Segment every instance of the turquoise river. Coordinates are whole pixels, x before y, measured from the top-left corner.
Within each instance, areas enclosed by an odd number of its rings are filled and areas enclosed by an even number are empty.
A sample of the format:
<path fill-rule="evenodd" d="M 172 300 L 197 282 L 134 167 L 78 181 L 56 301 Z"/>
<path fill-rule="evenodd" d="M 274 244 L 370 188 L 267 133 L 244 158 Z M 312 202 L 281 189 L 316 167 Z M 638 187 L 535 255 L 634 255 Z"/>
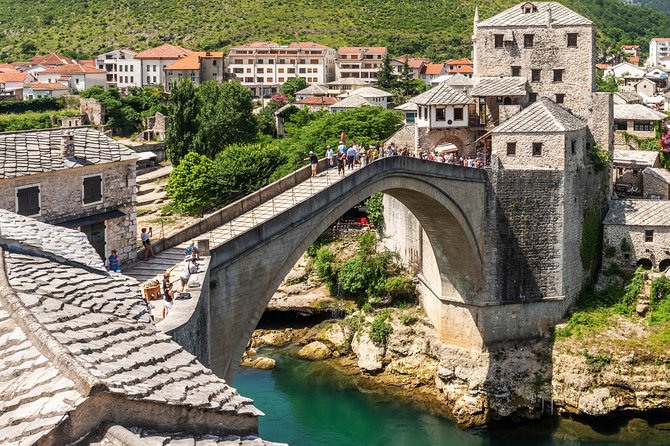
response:
<path fill-rule="evenodd" d="M 272 371 L 264 371 L 240 368 L 233 384 L 241 394 L 254 399 L 256 407 L 267 414 L 260 421 L 260 435 L 268 441 L 285 442 L 293 446 L 363 446 L 413 446 L 434 445 L 457 446 L 555 446 L 670 445 L 670 430 L 662 430 L 651 427 L 643 420 L 635 420 L 619 423 L 615 420 L 609 420 L 596 428 L 572 421 L 552 417 L 541 421 L 531 420 L 518 425 L 478 430 L 461 430 L 448 420 L 408 402 L 377 392 L 364 391 L 358 388 L 354 379 L 337 372 L 326 363 L 303 361 L 280 355 L 275 357 L 278 366 Z"/>

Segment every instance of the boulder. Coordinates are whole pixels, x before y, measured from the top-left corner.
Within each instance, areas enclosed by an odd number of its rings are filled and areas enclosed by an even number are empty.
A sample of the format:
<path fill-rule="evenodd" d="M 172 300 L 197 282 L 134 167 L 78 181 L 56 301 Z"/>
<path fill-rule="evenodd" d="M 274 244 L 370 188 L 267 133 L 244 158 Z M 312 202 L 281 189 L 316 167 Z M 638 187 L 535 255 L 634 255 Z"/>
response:
<path fill-rule="evenodd" d="M 316 336 L 317 339 L 332 347 L 332 349 L 342 353 L 346 352 L 349 348 L 351 335 L 349 327 L 343 325 L 338 323 L 334 323 L 321 331 Z"/>
<path fill-rule="evenodd" d="M 376 344 L 370 339 L 368 330 L 365 330 L 354 336 L 351 343 L 352 350 L 358 359 L 358 366 L 362 371 L 375 373 L 381 371 L 383 368 L 383 360 L 385 353 L 385 348 Z"/>
<path fill-rule="evenodd" d="M 306 345 L 298 351 L 297 356 L 303 359 L 314 360 L 322 360 L 330 358 L 332 356 L 332 352 L 327 345 L 322 342 L 318 341 L 314 341 Z"/>
<path fill-rule="evenodd" d="M 485 425 L 489 420 L 489 413 L 487 401 L 485 397 L 480 395 L 467 394 L 456 400 L 452 410 L 455 422 L 460 426 L 464 428 L 471 428 Z"/>

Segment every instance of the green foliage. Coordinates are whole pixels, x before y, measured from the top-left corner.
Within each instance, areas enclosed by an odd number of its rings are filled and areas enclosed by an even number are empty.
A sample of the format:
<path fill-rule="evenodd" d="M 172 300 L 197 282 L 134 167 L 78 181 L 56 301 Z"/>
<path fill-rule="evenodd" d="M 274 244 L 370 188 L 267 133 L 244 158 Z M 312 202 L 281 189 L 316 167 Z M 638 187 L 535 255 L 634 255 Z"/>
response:
<path fill-rule="evenodd" d="M 599 372 L 606 366 L 610 363 L 612 359 L 610 355 L 604 354 L 591 355 L 585 348 L 582 352 L 586 359 L 586 364 L 588 369 L 593 373 Z"/>
<path fill-rule="evenodd" d="M 166 113 L 167 109 L 160 87 L 154 86 L 149 86 L 141 88 L 130 88 L 127 94 L 121 95 L 120 90 L 114 86 L 106 89 L 100 86 L 95 86 L 81 92 L 81 97 L 98 99 L 105 108 L 106 124 L 114 133 L 127 136 L 142 130 L 144 118 L 151 116 L 157 112 Z"/>
<path fill-rule="evenodd" d="M 631 251 L 632 247 L 628 239 L 626 238 L 622 238 L 620 244 L 620 249 L 622 253 L 628 253 Z"/>
<path fill-rule="evenodd" d="M 195 87 L 191 81 L 187 79 L 183 79 L 172 88 L 169 105 L 169 115 L 168 126 L 166 132 L 166 147 L 168 159 L 176 166 L 187 153 L 192 150 L 197 133 L 199 129 L 198 121 L 199 111 L 199 97 L 197 96 Z"/>
<path fill-rule="evenodd" d="M 414 324 L 417 320 L 417 318 L 407 313 L 405 313 L 401 315 L 399 319 L 400 321 L 403 325 L 408 326 Z"/>
<path fill-rule="evenodd" d="M 378 229 L 382 229 L 384 220 L 383 209 L 383 193 L 379 192 L 381 193 L 376 193 L 369 197 L 364 203 L 366 207 L 366 211 L 367 217 L 370 223 L 374 228 Z"/>
<path fill-rule="evenodd" d="M 596 91 L 601 92 L 618 92 L 618 86 L 617 81 L 614 75 L 610 75 L 605 77 L 602 70 L 597 70 L 596 75 Z"/>
<path fill-rule="evenodd" d="M 335 257 L 334 253 L 327 247 L 323 246 L 317 251 L 315 264 L 317 273 L 321 279 L 325 282 L 331 294 L 336 293 L 337 279 L 337 274 L 333 264 Z"/>
<path fill-rule="evenodd" d="M 316 258 L 318 250 L 322 247 L 332 242 L 336 239 L 332 231 L 326 231 L 319 236 L 307 249 L 307 255 L 312 258 Z"/>
<path fill-rule="evenodd" d="M 627 144 L 631 141 L 635 142 L 639 150 L 652 151 L 658 151 L 660 148 L 659 138 L 642 138 L 636 135 L 629 133 L 626 131 L 620 131 L 623 137 L 625 143 Z"/>
<path fill-rule="evenodd" d="M 405 301 L 414 301 L 415 299 L 416 287 L 413 281 L 409 278 L 396 276 L 387 278 L 384 287 L 384 294 L 392 299 L 393 302 Z"/>
<path fill-rule="evenodd" d="M 593 145 L 590 145 L 590 151 L 588 154 L 589 158 L 590 158 L 595 172 L 599 172 L 609 168 L 612 162 L 612 153 L 607 150 L 604 150 L 597 144 Z"/>
<path fill-rule="evenodd" d="M 309 85 L 305 79 L 301 77 L 293 77 L 286 80 L 279 90 L 280 93 L 288 98 L 290 102 L 294 102 L 296 92 L 308 87 Z"/>
<path fill-rule="evenodd" d="M 376 317 L 373 321 L 371 327 L 370 335 L 369 336 L 372 341 L 377 344 L 382 344 L 386 343 L 393 330 L 392 326 L 387 322 L 387 314 L 381 314 Z"/>
<path fill-rule="evenodd" d="M 22 101 L 0 101 L 0 114 L 13 113 L 35 112 L 52 111 L 59 110 L 65 108 L 64 102 L 63 98 L 45 97 L 35 99 Z"/>
<path fill-rule="evenodd" d="M 196 215 L 206 208 L 211 205 L 216 195 L 216 190 L 214 180 L 212 177 L 213 167 L 213 162 L 206 157 L 193 152 L 190 152 L 184 157 L 179 165 L 175 167 L 171 173 L 166 189 L 166 193 L 171 202 L 171 206 L 177 211 L 186 214 Z"/>
<path fill-rule="evenodd" d="M 0 114 L 0 131 L 13 131 L 41 129 L 56 127 L 60 126 L 59 118 L 63 116 L 71 116 L 77 113 L 77 111 L 69 110 L 64 110 L 60 111 L 32 112 L 27 112 L 16 114 Z"/>
<path fill-rule="evenodd" d="M 604 250 L 604 256 L 607 258 L 612 258 L 616 256 L 617 252 L 617 251 L 616 247 L 612 246 L 606 246 Z"/>
<path fill-rule="evenodd" d="M 582 227 L 582 240 L 580 246 L 580 255 L 583 268 L 587 271 L 592 272 L 597 260 L 599 244 L 601 239 L 601 227 L 600 210 L 596 207 L 585 211 L 584 220 Z"/>
<path fill-rule="evenodd" d="M 664 274 L 652 282 L 650 289 L 650 324 L 658 324 L 670 322 L 670 281 Z"/>
<path fill-rule="evenodd" d="M 383 89 L 387 90 L 393 87 L 395 83 L 395 77 L 392 72 L 392 69 L 390 63 L 390 58 L 387 54 L 384 60 L 377 79 L 377 87 Z"/>

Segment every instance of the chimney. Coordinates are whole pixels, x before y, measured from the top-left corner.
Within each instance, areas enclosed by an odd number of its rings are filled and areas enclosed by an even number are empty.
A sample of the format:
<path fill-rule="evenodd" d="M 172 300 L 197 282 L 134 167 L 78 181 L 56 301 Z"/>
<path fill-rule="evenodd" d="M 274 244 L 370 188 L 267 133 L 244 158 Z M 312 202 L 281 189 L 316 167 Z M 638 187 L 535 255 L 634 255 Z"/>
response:
<path fill-rule="evenodd" d="M 74 158 L 75 154 L 74 136 L 74 132 L 70 130 L 63 130 L 61 137 L 61 155 L 65 158 Z"/>
<path fill-rule="evenodd" d="M 551 6 L 547 9 L 546 18 L 546 24 L 548 28 L 551 28 L 552 16 Z"/>

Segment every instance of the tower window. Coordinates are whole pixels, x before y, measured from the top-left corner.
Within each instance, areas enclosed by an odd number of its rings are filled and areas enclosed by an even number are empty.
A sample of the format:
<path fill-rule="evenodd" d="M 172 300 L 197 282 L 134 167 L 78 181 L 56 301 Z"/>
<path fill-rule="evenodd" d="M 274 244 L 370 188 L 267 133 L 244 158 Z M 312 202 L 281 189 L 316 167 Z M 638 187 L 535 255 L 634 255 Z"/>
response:
<path fill-rule="evenodd" d="M 578 34 L 576 33 L 568 33 L 567 36 L 567 46 L 571 48 L 576 48 L 578 45 Z"/>
<path fill-rule="evenodd" d="M 524 34 L 524 48 L 533 48 L 534 46 L 534 35 L 532 34 Z"/>
<path fill-rule="evenodd" d="M 532 155 L 535 156 L 541 156 L 542 154 L 542 143 L 536 142 L 532 144 Z"/>
<path fill-rule="evenodd" d="M 503 48 L 503 35 L 501 34 L 496 34 L 495 36 L 494 34 L 495 44 L 495 48 Z"/>

